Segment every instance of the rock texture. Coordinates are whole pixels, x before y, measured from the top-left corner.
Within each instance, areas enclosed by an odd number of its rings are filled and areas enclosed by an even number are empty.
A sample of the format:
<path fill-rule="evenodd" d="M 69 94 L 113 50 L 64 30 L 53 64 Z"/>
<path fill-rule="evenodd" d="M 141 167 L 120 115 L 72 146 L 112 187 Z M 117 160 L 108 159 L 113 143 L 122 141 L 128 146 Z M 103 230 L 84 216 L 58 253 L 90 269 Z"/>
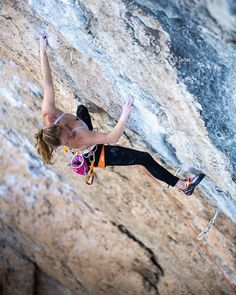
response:
<path fill-rule="evenodd" d="M 236 176 L 235 125 L 236 95 L 235 83 L 236 37 L 235 2 L 231 0 L 201 0 L 155 1 L 150 0 L 84 1 L 42 1 L 31 0 L 27 1 L 4 1 L 0 3 L 1 44 L 0 75 L 0 140 L 1 144 L 0 213 L 0 294 L 23 295 L 34 294 L 63 295 L 92 294 L 100 295 L 137 294 L 235 294 L 236 282 L 235 266 Z M 163 190 L 163 184 L 153 179 L 140 167 L 113 167 L 97 171 L 95 184 L 89 187 L 84 183 L 84 179 L 73 174 L 66 165 L 69 156 L 58 150 L 53 168 L 44 166 L 34 150 L 34 132 L 43 125 L 40 111 L 42 100 L 41 76 L 39 58 L 38 36 L 39 32 L 48 32 L 49 46 L 48 52 L 52 69 L 58 108 L 74 113 L 79 102 L 88 105 L 95 125 L 101 130 L 110 131 L 119 117 L 122 103 L 131 95 L 135 97 L 135 105 L 125 134 L 119 142 L 127 146 L 149 151 L 154 158 L 174 173 L 177 168 L 182 168 L 182 178 L 200 171 L 208 175 L 190 199 L 173 188 Z M 215 207 L 221 210 L 214 226 L 202 242 L 196 238 L 213 216 Z M 224 274 L 225 279 L 217 268 L 216 263 Z"/>

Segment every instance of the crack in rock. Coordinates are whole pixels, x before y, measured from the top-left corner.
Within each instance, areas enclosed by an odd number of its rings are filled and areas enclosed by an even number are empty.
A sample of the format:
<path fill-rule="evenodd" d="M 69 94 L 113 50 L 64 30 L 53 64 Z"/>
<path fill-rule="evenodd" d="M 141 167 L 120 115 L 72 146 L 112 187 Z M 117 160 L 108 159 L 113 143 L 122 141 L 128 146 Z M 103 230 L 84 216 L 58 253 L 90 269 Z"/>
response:
<path fill-rule="evenodd" d="M 123 225 L 121 224 L 117 224 L 113 221 L 111 221 L 112 224 L 117 227 L 120 232 L 126 235 L 126 236 L 134 241 L 143 249 L 148 253 L 148 256 L 151 262 L 155 267 L 157 271 L 151 275 L 154 275 L 154 279 L 150 274 L 150 270 L 146 269 L 138 270 L 138 271 L 143 278 L 143 282 L 145 290 L 149 291 L 154 290 L 156 295 L 159 295 L 159 291 L 157 287 L 157 283 L 159 282 L 160 276 L 164 276 L 164 271 L 160 264 L 159 263 L 156 256 L 154 252 L 149 248 L 132 233 Z"/>

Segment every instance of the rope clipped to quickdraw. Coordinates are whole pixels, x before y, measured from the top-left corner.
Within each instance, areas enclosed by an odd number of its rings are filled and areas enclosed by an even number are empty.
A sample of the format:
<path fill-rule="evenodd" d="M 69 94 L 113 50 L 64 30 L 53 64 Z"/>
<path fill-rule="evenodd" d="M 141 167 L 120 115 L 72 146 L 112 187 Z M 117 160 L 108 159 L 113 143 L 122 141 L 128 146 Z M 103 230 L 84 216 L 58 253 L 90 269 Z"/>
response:
<path fill-rule="evenodd" d="M 204 238 L 208 233 L 210 229 L 211 229 L 214 224 L 217 217 L 220 212 L 220 209 L 218 208 L 216 208 L 214 216 L 210 221 L 208 225 L 205 230 L 204 230 L 199 234 L 197 238 L 199 239 L 197 240 L 200 240 Z"/>
<path fill-rule="evenodd" d="M 225 281 L 228 286 L 234 291 L 236 291 L 235 287 L 232 285 L 230 281 L 226 276 L 224 272 L 221 268 L 217 262 L 215 258 L 210 252 L 208 248 L 207 244 L 204 243 L 202 239 L 205 237 L 214 224 L 217 217 L 220 212 L 220 210 L 217 206 L 214 217 L 212 218 L 207 227 L 207 228 L 198 235 L 198 240 L 202 242 L 201 243 L 200 245 L 204 248 L 206 253 L 210 258 L 213 264 L 217 269 L 219 273 L 220 274 L 221 274 Z M 172 198 L 174 205 L 176 209 L 182 216 L 187 222 L 193 233 L 197 235 L 197 231 L 193 224 L 190 223 L 190 222 L 178 207 L 174 198 Z M 182 169 L 178 168 L 175 173 L 175 176 L 181 174 L 181 170 Z M 169 188 L 169 185 L 164 185 L 162 189 L 164 191 Z"/>
<path fill-rule="evenodd" d="M 204 230 L 198 235 L 197 239 L 200 240 L 204 238 L 208 233 L 209 231 L 213 226 L 217 217 L 220 212 L 220 209 L 218 208 L 217 207 L 215 213 L 213 217 L 210 221 L 208 225 L 205 230 Z M 178 176 L 181 174 L 181 168 L 178 168 L 175 173 L 175 174 L 173 175 Z M 167 191 L 165 190 L 169 189 L 169 185 L 167 184 L 165 184 L 162 189 L 163 191 Z"/>
<path fill-rule="evenodd" d="M 177 169 L 174 174 L 174 176 L 178 176 L 181 175 L 181 168 L 177 168 Z M 164 184 L 162 188 L 163 189 L 161 190 L 165 192 L 168 188 L 169 190 L 169 185 L 168 184 Z"/>
<path fill-rule="evenodd" d="M 203 247 L 206 253 L 210 258 L 210 259 L 215 267 L 216 267 L 219 273 L 220 274 L 221 274 L 224 279 L 226 283 L 230 288 L 231 290 L 236 291 L 235 287 L 232 285 L 230 281 L 226 276 L 224 272 L 221 268 L 217 262 L 215 258 L 210 252 L 208 248 L 207 243 L 206 245 L 202 239 L 200 239 L 198 240 L 202 243 L 200 245 Z M 175 208 L 179 212 L 189 225 L 189 227 L 195 235 L 196 233 L 197 235 L 197 231 L 195 227 L 194 226 L 182 212 L 177 205 L 176 202 L 174 198 L 172 198 Z M 217 209 L 219 210 L 218 207 Z"/>

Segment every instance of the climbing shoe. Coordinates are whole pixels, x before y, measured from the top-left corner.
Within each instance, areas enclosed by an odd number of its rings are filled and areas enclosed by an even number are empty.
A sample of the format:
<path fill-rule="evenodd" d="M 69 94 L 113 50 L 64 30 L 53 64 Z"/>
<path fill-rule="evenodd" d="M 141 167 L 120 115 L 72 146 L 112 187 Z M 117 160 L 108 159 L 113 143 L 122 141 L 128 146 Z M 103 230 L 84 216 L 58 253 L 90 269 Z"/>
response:
<path fill-rule="evenodd" d="M 205 176 L 204 174 L 199 174 L 195 176 L 194 177 L 187 180 L 185 180 L 186 184 L 186 188 L 182 191 L 187 195 L 192 195 L 192 192 L 193 194 L 195 188 L 202 180 Z"/>

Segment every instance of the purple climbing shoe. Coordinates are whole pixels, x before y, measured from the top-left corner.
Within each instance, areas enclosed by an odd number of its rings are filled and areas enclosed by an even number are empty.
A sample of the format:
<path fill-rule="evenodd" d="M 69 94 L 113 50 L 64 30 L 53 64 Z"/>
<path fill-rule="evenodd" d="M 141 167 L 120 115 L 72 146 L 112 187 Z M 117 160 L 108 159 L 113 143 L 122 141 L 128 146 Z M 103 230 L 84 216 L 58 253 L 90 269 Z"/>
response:
<path fill-rule="evenodd" d="M 185 180 L 186 184 L 186 188 L 182 191 L 187 195 L 192 195 L 192 192 L 193 194 L 195 188 L 202 180 L 205 176 L 204 174 L 199 174 L 195 176 L 194 177 L 187 180 Z"/>

